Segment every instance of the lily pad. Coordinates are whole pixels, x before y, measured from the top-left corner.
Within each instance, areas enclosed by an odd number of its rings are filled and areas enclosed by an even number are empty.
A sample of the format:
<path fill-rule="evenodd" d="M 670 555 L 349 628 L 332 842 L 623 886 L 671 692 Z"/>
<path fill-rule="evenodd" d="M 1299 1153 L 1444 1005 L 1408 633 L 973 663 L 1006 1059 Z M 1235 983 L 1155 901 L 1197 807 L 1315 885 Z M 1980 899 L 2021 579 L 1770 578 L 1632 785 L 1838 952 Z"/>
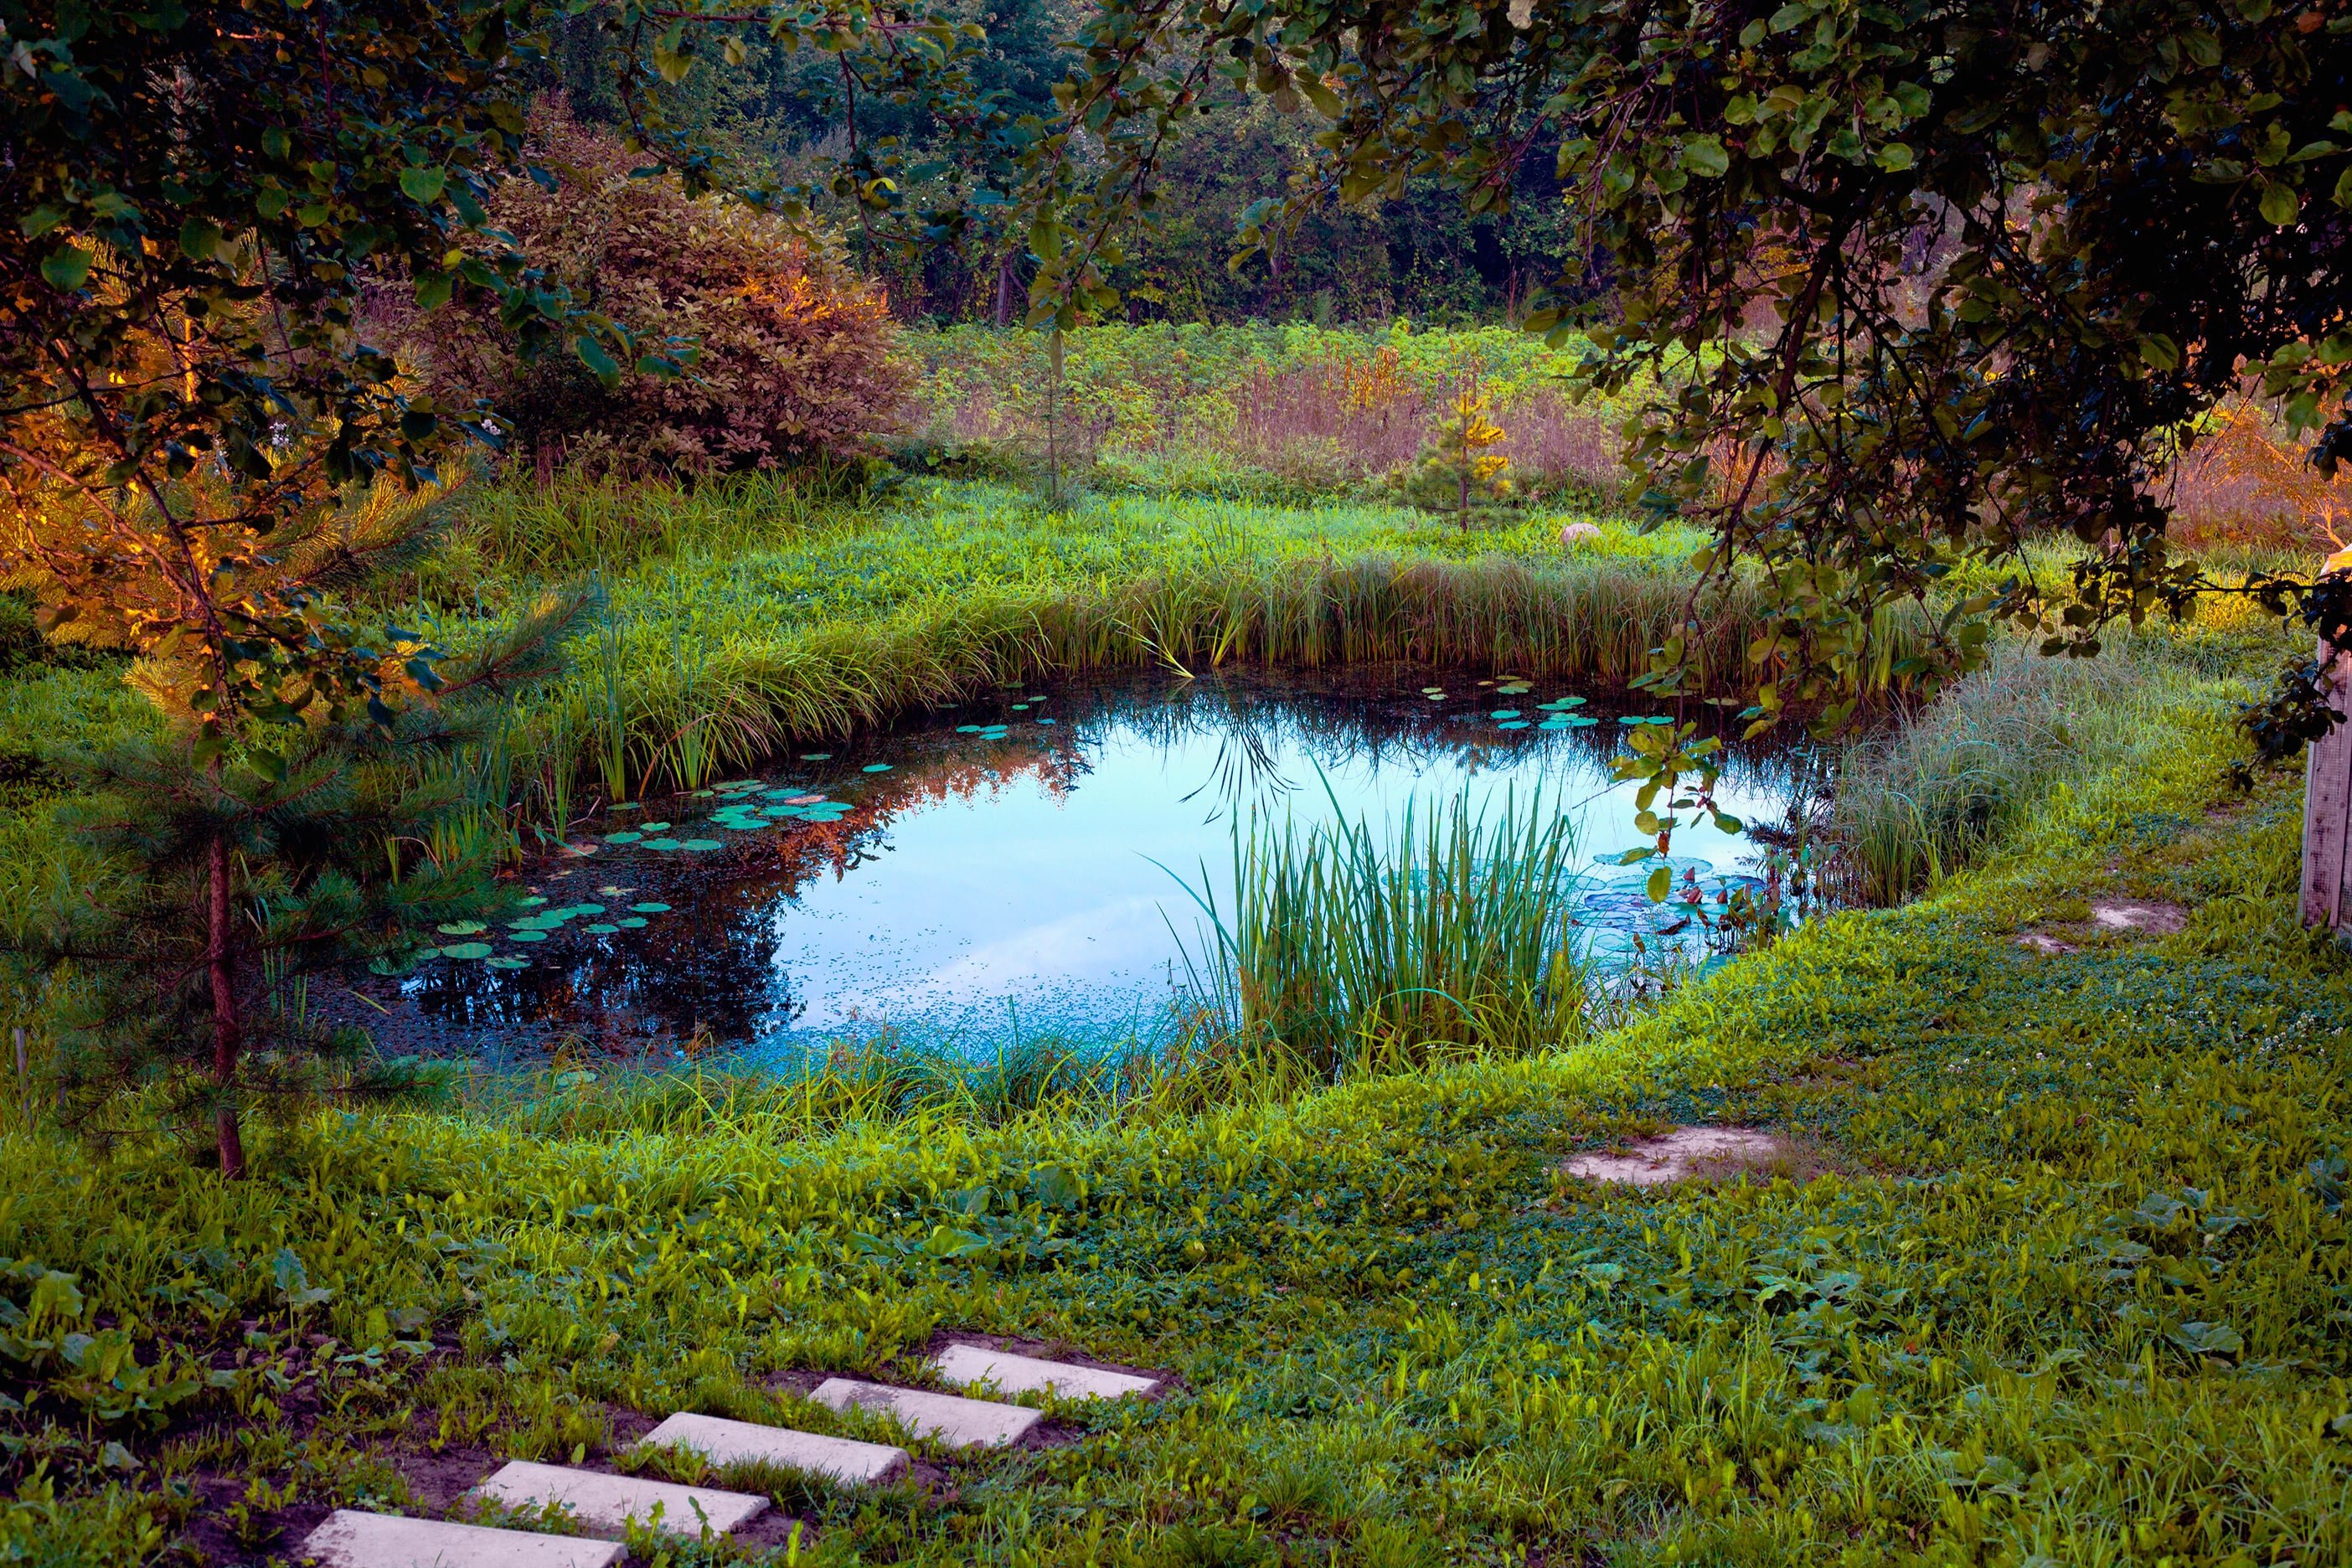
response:
<path fill-rule="evenodd" d="M 656 901 L 641 901 L 629 906 L 633 911 L 645 914 L 669 912 L 673 907 L 669 903 Z"/>
<path fill-rule="evenodd" d="M 1444 688 L 1433 686 L 1421 689 L 1423 695 L 1444 695 Z"/>
<path fill-rule="evenodd" d="M 544 896 L 533 895 L 519 900 L 519 906 L 528 908 L 544 905 L 550 900 Z"/>
<path fill-rule="evenodd" d="M 627 916 L 620 918 L 614 922 L 619 929 L 643 929 L 648 925 L 649 921 L 642 916 Z"/>
<path fill-rule="evenodd" d="M 643 802 L 620 801 L 613 803 L 608 809 L 614 811 L 635 811 L 643 809 Z"/>
<path fill-rule="evenodd" d="M 645 847 L 658 850 L 674 850 L 681 847 L 681 841 L 675 838 L 664 837 L 647 839 L 645 844 Z"/>
<path fill-rule="evenodd" d="M 1622 725 L 1633 726 L 1644 725 L 1668 725 L 1674 722 L 1671 717 L 1660 715 L 1649 715 L 1634 716 L 1620 716 L 1618 722 Z"/>
<path fill-rule="evenodd" d="M 983 727 L 977 724 L 957 725 L 955 732 L 961 734 L 977 734 L 982 731 Z"/>
<path fill-rule="evenodd" d="M 645 834 L 654 834 L 663 832 L 671 828 L 674 825 L 667 820 L 643 823 L 639 826 Z"/>
<path fill-rule="evenodd" d="M 583 902 L 567 907 L 565 913 L 572 915 L 593 915 L 604 912 L 604 905 L 594 902 Z"/>
<path fill-rule="evenodd" d="M 1489 714 L 1490 718 L 1500 721 L 1516 719 L 1520 716 L 1520 710 L 1516 709 L 1495 710 Z"/>
<path fill-rule="evenodd" d="M 441 956 L 456 960 L 478 960 L 489 957 L 493 950 L 488 942 L 469 942 L 444 947 L 441 951 Z"/>
<path fill-rule="evenodd" d="M 684 841 L 680 847 L 687 851 L 702 852 L 719 849 L 724 847 L 722 841 L 707 838 L 696 838 Z"/>
<path fill-rule="evenodd" d="M 508 939 L 517 942 L 532 943 L 547 941 L 550 932 L 540 929 L 528 929 L 510 931 Z"/>
<path fill-rule="evenodd" d="M 595 934 L 615 934 L 620 928 L 617 924 L 606 922 L 597 922 L 583 928 L 587 931 Z"/>
<path fill-rule="evenodd" d="M 1529 727 L 1528 721 L 1523 720 L 1514 720 L 1504 721 L 1498 724 L 1497 728 L 1503 730 L 1522 730 Z"/>
<path fill-rule="evenodd" d="M 1010 710 L 1016 712 L 1027 711 L 1027 706 L 1026 702 L 1012 704 Z"/>
<path fill-rule="evenodd" d="M 893 764 L 877 763 L 865 765 L 862 771 L 867 773 L 879 773 L 893 771 Z"/>
<path fill-rule="evenodd" d="M 830 760 L 833 754 L 829 752 L 819 752 L 815 753 L 800 753 L 800 760 L 816 762 Z"/>
<path fill-rule="evenodd" d="M 463 936 L 479 933 L 488 929 L 483 922 L 470 921 L 458 921 L 437 925 L 436 929 L 440 934 Z"/>
<path fill-rule="evenodd" d="M 1047 717 L 1039 719 L 1035 721 L 1042 725 L 1052 725 L 1057 723 L 1054 718 Z"/>
<path fill-rule="evenodd" d="M 529 967 L 529 961 L 520 957 L 502 955 L 492 957 L 486 961 L 486 967 L 505 970 L 517 970 Z"/>
<path fill-rule="evenodd" d="M 604 842 L 610 845 L 624 845 L 640 842 L 646 836 L 643 832 L 625 830 L 605 835 Z"/>

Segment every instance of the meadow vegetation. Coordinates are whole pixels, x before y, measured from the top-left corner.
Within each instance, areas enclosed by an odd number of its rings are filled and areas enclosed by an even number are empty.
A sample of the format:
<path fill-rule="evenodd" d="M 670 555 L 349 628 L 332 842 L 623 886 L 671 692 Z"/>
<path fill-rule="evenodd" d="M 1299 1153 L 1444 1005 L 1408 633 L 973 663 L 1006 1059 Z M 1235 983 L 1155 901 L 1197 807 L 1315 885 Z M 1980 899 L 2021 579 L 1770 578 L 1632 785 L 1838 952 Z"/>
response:
<path fill-rule="evenodd" d="M 773 1561 L 1110 1564 L 1549 1563 L 2319 1563 L 2352 1555 L 2352 1240 L 2342 1076 L 2352 1050 L 2352 962 L 2294 921 L 2298 780 L 2231 784 L 2232 718 L 2288 651 L 2272 621 L 2221 614 L 2116 638 L 2097 661 L 2046 661 L 2020 647 L 1925 706 L 1870 678 L 1890 717 L 1853 748 L 1822 837 L 1853 904 L 1634 1007 L 1589 1008 L 1548 888 L 1566 841 L 1542 815 L 1427 816 L 1391 843 L 1360 829 L 1236 840 L 1244 898 L 1200 963 L 1203 1016 L 1188 1049 L 1104 1065 L 1039 1043 L 975 1062 L 847 1046 L 798 1073 L 556 1063 L 518 1078 L 422 1065 L 425 1098 L 257 1128 L 249 1179 L 225 1183 L 168 1134 L 87 1147 L 54 1125 L 44 1053 L 68 972 L 14 976 L 0 1016 L 28 1045 L 0 1119 L 0 1561 L 69 1564 L 283 1558 L 330 1506 L 440 1510 L 497 1457 L 620 1466 L 646 1418 L 689 1408 L 871 1437 L 892 1433 L 801 1397 L 823 1373 L 923 1380 L 915 1353 L 951 1329 L 1047 1342 L 1178 1376 L 1162 1398 L 1051 1410 L 1064 1443 L 970 1455 L 916 1442 L 922 1480 L 864 1495 L 739 1472 L 803 1526 Z M 458 652 L 484 645 L 560 583 L 595 586 L 567 672 L 462 759 L 474 832 L 511 862 L 601 800 L 693 786 L 796 741 L 1071 668 L 1397 659 L 1622 683 L 1684 611 L 1692 534 L 1637 531 L 1598 485 L 1537 491 L 1469 532 L 1398 504 L 1372 467 L 1255 464 L 1204 387 L 1106 426 L 1143 432 L 1168 406 L 1204 423 L 1102 457 L 1092 492 L 1048 506 L 1013 458 L 966 479 L 936 450 L 888 485 L 866 466 L 672 484 L 608 475 L 478 485 L 432 555 L 372 593 Z M 33 645 L 0 687 L 0 895 L 92 886 L 105 867 L 52 829 L 51 743 L 152 730 L 121 660 Z M 1505 428 L 1543 384 L 1520 338 L 1285 329 L 1193 338 L 1219 396 L 1394 353 L 1436 399 L 1475 369 Z M 1566 1158 L 1696 1121 L 1770 1129 L 1796 1152 L 1785 1167 L 1640 1193 L 1565 1176 Z M 946 418 L 1032 394 L 1037 378 L 986 370 L 1021 338 L 945 336 L 921 395 Z M 1186 340 L 1111 328 L 1072 336 L 1071 379 L 1126 395 Z M 1737 670 L 1759 612 L 1736 592 L 1705 630 L 1703 668 Z M 749 1547 L 646 1542 L 643 1561 L 721 1563 Z M 2152 926 L 2102 921 L 2120 906 L 2170 912 Z"/>

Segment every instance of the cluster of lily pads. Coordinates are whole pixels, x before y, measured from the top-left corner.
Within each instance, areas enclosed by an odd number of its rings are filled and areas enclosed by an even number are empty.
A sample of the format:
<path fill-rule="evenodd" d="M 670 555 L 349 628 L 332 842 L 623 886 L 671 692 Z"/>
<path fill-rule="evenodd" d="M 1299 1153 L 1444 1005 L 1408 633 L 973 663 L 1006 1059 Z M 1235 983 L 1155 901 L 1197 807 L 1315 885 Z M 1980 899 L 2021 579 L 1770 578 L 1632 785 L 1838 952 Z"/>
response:
<path fill-rule="evenodd" d="M 1593 727 L 1601 721 L 1575 711 L 1588 701 L 1581 696 L 1567 696 L 1537 705 L 1530 710 L 1507 706 L 1492 710 L 1487 716 L 1500 730 L 1516 731 L 1532 727 L 1543 731 L 1559 731 Z M 1532 691 L 1530 683 L 1513 679 L 1492 686 L 1492 694 L 1500 697 L 1521 696 Z M 1669 724 L 1673 720 L 1664 715 L 1622 716 L 1617 722 L 1623 725 Z M 1443 701 L 1448 696 L 1444 687 L 1432 686 L 1422 688 L 1422 694 L 1432 701 Z"/>
<path fill-rule="evenodd" d="M 759 831 L 790 820 L 824 825 L 839 821 L 852 810 L 849 804 L 796 785 L 773 786 L 753 778 L 719 785 L 708 792 L 723 802 L 709 819 L 709 826 L 740 832 Z M 606 844 L 639 843 L 652 849 L 719 847 L 719 840 L 666 841 L 657 838 L 607 833 Z M 889 764 L 875 764 L 865 771 L 885 771 Z"/>
<path fill-rule="evenodd" d="M 491 934 L 483 921 L 464 921 L 443 923 L 436 928 L 438 934 L 457 940 L 440 945 L 420 948 L 398 959 L 379 959 L 371 965 L 373 972 L 388 976 L 404 973 L 436 957 L 463 962 L 478 961 L 493 969 L 512 970 L 528 967 L 529 961 L 521 956 L 497 953 L 489 942 L 478 939 Z M 552 907 L 545 896 L 534 895 L 520 900 L 520 906 L 531 912 L 506 922 L 506 940 L 525 944 L 540 942 L 572 921 L 604 916 L 607 906 L 593 901 Z M 610 921 L 596 919 L 580 928 L 592 934 L 607 935 L 647 927 L 650 916 L 669 912 L 672 905 L 656 901 L 640 901 Z"/>
<path fill-rule="evenodd" d="M 994 741 L 1007 738 L 1011 730 L 1008 723 L 981 724 L 966 723 L 956 727 L 956 734 L 976 736 L 985 741 Z M 1010 710 L 1015 713 L 1025 713 L 1033 705 L 1041 704 L 1046 700 L 1044 696 L 1033 696 L 1011 705 Z M 1037 723 L 1048 725 L 1055 724 L 1055 721 L 1049 717 L 1034 720 Z"/>

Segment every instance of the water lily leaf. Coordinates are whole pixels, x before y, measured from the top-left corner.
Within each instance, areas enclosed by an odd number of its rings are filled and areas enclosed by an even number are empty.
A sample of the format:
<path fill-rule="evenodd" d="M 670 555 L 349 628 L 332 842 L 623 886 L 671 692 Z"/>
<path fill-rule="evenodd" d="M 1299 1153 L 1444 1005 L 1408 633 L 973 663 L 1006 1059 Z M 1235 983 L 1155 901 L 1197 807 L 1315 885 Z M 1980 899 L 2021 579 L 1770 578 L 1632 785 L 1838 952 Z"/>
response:
<path fill-rule="evenodd" d="M 1595 727 L 1600 723 L 1599 720 L 1590 717 L 1570 714 L 1564 717 L 1567 727 L 1573 728 Z"/>
<path fill-rule="evenodd" d="M 696 838 L 684 841 L 680 847 L 687 851 L 702 852 L 719 849 L 724 847 L 722 841 L 706 838 Z"/>
<path fill-rule="evenodd" d="M 830 760 L 833 754 L 829 752 L 818 752 L 814 753 L 800 753 L 800 760 L 816 762 Z"/>
<path fill-rule="evenodd" d="M 1036 722 L 1042 725 L 1052 725 L 1057 722 L 1055 719 L 1049 717 L 1038 719 Z"/>
<path fill-rule="evenodd" d="M 670 829 L 674 825 L 667 821 L 656 821 L 643 823 L 639 825 L 642 831 L 646 834 L 654 834 Z"/>
<path fill-rule="evenodd" d="M 1522 730 L 1529 727 L 1528 721 L 1521 720 L 1504 721 L 1498 724 L 1497 728 L 1503 730 Z"/>
<path fill-rule="evenodd" d="M 493 951 L 489 944 L 477 941 L 443 947 L 442 956 L 457 960 L 478 960 L 490 956 Z"/>
<path fill-rule="evenodd" d="M 592 915 L 604 913 L 604 905 L 594 902 L 581 902 L 568 907 L 567 913 L 574 915 Z"/>
<path fill-rule="evenodd" d="M 673 908 L 668 903 L 656 901 L 644 901 L 630 905 L 631 910 L 636 912 L 648 914 L 668 912 Z"/>
<path fill-rule="evenodd" d="M 1444 695 L 1444 688 L 1432 686 L 1420 689 L 1424 695 Z"/>
<path fill-rule="evenodd" d="M 1500 721 L 1519 718 L 1521 710 L 1515 709 L 1496 710 L 1490 712 L 1490 718 Z"/>
<path fill-rule="evenodd" d="M 877 763 L 865 765 L 862 771 L 867 773 L 879 773 L 892 771 L 892 764 Z"/>
<path fill-rule="evenodd" d="M 506 970 L 516 970 L 529 967 L 529 961 L 521 957 L 502 955 L 493 957 L 486 961 L 486 967 Z"/>
<path fill-rule="evenodd" d="M 1027 711 L 1027 706 L 1026 702 L 1012 704 L 1010 710 L 1016 712 Z"/>
<path fill-rule="evenodd" d="M 977 734 L 982 732 L 982 726 L 976 724 L 957 725 L 955 732 L 961 734 Z"/>
<path fill-rule="evenodd" d="M 617 924 L 605 922 L 597 922 L 583 928 L 588 932 L 597 934 L 615 934 L 620 928 Z"/>
<path fill-rule="evenodd" d="M 618 927 L 624 929 L 642 929 L 648 926 L 649 921 L 642 916 L 627 916 L 619 918 L 614 923 Z"/>
<path fill-rule="evenodd" d="M 1671 717 L 1657 715 L 1644 715 L 1641 716 L 1621 716 L 1617 721 L 1622 725 L 1633 726 L 1646 725 L 1671 725 L 1674 721 Z"/>
<path fill-rule="evenodd" d="M 674 850 L 681 847 L 681 842 L 675 838 L 664 837 L 646 840 L 644 847 L 651 849 L 661 850 Z"/>
<path fill-rule="evenodd" d="M 459 921 L 441 924 L 435 927 L 438 933 L 447 935 L 470 935 L 481 932 L 488 929 L 483 922 L 469 921 Z"/>
<path fill-rule="evenodd" d="M 534 895 L 519 900 L 520 906 L 528 908 L 545 905 L 549 901 L 546 897 Z"/>
<path fill-rule="evenodd" d="M 548 939 L 550 933 L 542 929 L 527 929 L 509 931 L 509 940 L 518 942 L 530 943 L 542 942 Z"/>
<path fill-rule="evenodd" d="M 604 842 L 610 845 L 623 845 L 639 842 L 646 836 L 642 832 L 625 830 L 619 832 L 612 833 L 605 836 Z"/>

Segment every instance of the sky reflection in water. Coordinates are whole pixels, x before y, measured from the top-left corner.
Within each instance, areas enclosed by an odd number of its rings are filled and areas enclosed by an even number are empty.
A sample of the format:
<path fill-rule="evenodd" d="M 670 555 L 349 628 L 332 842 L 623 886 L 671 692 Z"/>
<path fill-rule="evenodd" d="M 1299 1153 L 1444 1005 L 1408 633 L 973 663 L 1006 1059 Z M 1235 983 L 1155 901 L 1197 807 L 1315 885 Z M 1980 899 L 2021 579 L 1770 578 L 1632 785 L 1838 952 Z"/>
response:
<path fill-rule="evenodd" d="M 1255 819 L 1394 821 L 1468 796 L 1475 810 L 1541 796 L 1580 821 L 1578 861 L 1595 874 L 1585 902 L 1603 957 L 1654 921 L 1633 873 L 1594 865 L 1636 843 L 1628 786 L 1611 784 L 1607 764 L 1625 732 L 1600 697 L 1571 711 L 1600 722 L 1546 732 L 1538 705 L 1573 691 L 1556 680 L 1503 697 L 1464 672 L 1360 668 L 1324 676 L 1177 678 L 1166 673 L 1017 692 L 842 745 L 819 762 L 783 762 L 760 775 L 778 791 L 792 784 L 850 805 L 840 822 L 740 831 L 708 825 L 723 796 L 659 802 L 574 836 L 595 855 L 532 869 L 551 909 L 603 902 L 527 948 L 484 935 L 527 969 L 436 958 L 401 984 L 400 1026 L 462 1047 L 479 1032 L 521 1046 L 575 1035 L 610 1046 L 705 1031 L 721 1044 L 810 1044 L 885 1025 L 988 1044 L 1013 1033 L 1149 1034 L 1183 976 L 1182 949 L 1205 950 L 1195 891 L 1207 887 L 1229 910 L 1234 830 Z M 1748 820 L 1780 820 L 1799 787 L 1791 752 L 1736 753 L 1720 798 Z M 1756 847 L 1704 826 L 1677 835 L 1676 854 L 1721 871 L 1740 870 Z M 676 842 L 722 842 L 709 852 L 600 843 L 637 819 L 670 821 Z M 639 900 L 671 904 L 642 928 L 589 933 Z M 1517 709 L 1529 728 L 1505 731 L 1493 714 Z"/>

